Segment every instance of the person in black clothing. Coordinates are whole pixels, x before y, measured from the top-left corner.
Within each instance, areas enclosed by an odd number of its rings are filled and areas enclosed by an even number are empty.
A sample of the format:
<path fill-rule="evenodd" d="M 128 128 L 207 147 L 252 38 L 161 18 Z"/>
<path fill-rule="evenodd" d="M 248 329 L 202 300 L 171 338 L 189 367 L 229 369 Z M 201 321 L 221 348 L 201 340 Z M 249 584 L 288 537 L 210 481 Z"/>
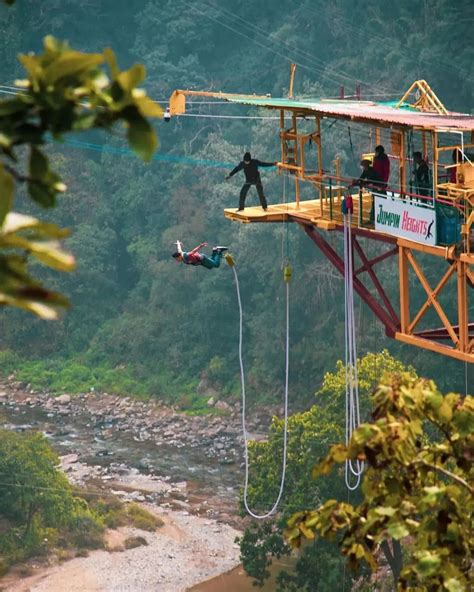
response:
<path fill-rule="evenodd" d="M 358 185 L 361 187 L 367 187 L 371 188 L 380 193 L 384 192 L 386 185 L 380 174 L 371 164 L 370 160 L 363 159 L 360 164 L 363 169 L 361 174 L 358 180 L 353 183 L 353 185 Z"/>
<path fill-rule="evenodd" d="M 363 169 L 359 179 L 353 181 L 351 186 L 359 185 L 361 187 L 367 187 L 373 191 L 377 192 L 379 194 L 386 194 L 386 184 L 378 171 L 374 168 L 369 160 L 363 159 L 360 163 Z M 372 204 L 370 214 L 369 223 L 374 223 L 374 200 L 372 197 Z"/>
<path fill-rule="evenodd" d="M 418 151 L 413 153 L 413 159 L 416 167 L 413 173 L 415 177 L 415 181 L 416 191 L 419 195 L 425 196 L 429 196 L 431 193 L 431 184 L 430 179 L 429 168 L 426 162 L 422 157 L 422 153 Z"/>
<path fill-rule="evenodd" d="M 255 185 L 257 190 L 258 196 L 263 210 L 267 210 L 267 202 L 263 191 L 263 187 L 258 168 L 275 166 L 277 162 L 268 163 L 260 161 L 256 159 L 252 159 L 250 153 L 246 152 L 241 162 L 226 176 L 226 180 L 230 179 L 233 175 L 242 170 L 244 171 L 246 181 L 242 187 L 240 194 L 238 211 L 244 210 L 246 197 L 251 185 Z"/>

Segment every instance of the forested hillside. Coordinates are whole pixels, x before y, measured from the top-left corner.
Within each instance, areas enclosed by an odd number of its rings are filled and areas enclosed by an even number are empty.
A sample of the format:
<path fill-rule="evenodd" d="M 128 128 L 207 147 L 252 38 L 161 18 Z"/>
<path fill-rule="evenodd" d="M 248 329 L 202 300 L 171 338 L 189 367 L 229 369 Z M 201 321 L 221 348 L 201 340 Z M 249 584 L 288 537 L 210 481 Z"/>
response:
<path fill-rule="evenodd" d="M 239 265 L 245 315 L 246 359 L 252 391 L 265 402 L 283 387 L 284 335 L 284 287 L 281 275 L 282 247 L 287 229 L 276 225 L 236 225 L 223 218 L 222 208 L 237 205 L 240 179 L 225 183 L 224 177 L 247 148 L 262 161 L 279 159 L 276 121 L 189 117 L 156 124 L 160 140 L 158 158 L 147 165 L 125 153 L 83 149 L 56 143 L 48 150 L 70 189 L 52 218 L 74 230 L 67 244 L 79 261 L 78 271 L 69 276 L 48 276 L 51 285 L 69 295 L 74 305 L 61 322 L 45 323 L 13 310 L 0 312 L 1 365 L 5 373 L 15 368 L 24 380 L 60 390 L 100 389 L 154 395 L 185 406 L 193 405 L 196 386 L 203 377 L 227 397 L 238 393 L 237 331 L 238 311 L 231 271 L 225 265 L 214 271 L 176 265 L 170 256 L 178 238 L 191 248 L 203 241 L 229 246 Z M 11 85 L 20 72 L 15 56 L 19 52 L 39 50 L 43 36 L 49 33 L 67 40 L 78 50 L 94 51 L 113 46 L 124 69 L 137 60 L 147 67 L 147 91 L 154 99 L 165 102 L 175 87 L 279 95 L 287 93 L 290 61 L 297 62 L 296 96 L 337 96 L 341 85 L 350 95 L 360 83 L 363 97 L 399 98 L 415 79 L 426 78 L 449 109 L 473 112 L 474 52 L 472 41 L 474 6 L 470 1 L 427 0 L 415 3 L 404 0 L 395 3 L 307 0 L 299 2 L 261 0 L 184 1 L 100 0 L 86 4 L 68 0 L 21 0 L 12 8 L 0 7 L 2 38 L 0 59 L 1 85 Z M 291 385 L 293 400 L 304 406 L 322 382 L 323 372 L 343 356 L 344 334 L 343 281 L 298 228 L 288 228 L 290 261 L 294 268 L 291 309 Z M 402 360 L 413 364 L 419 373 L 432 376 L 443 390 L 464 390 L 465 365 L 388 340 L 368 309 L 357 302 L 360 353 L 387 348 Z M 329 131 L 332 144 L 326 147 L 328 160 L 339 153 L 346 176 L 358 174 L 345 126 L 337 125 Z M 193 104 L 191 115 L 267 115 L 233 105 L 211 105 Z M 269 203 L 281 200 L 282 182 L 272 168 L 263 175 Z M 367 134 L 353 134 L 355 156 L 371 147 Z M 398 289 L 395 261 L 383 271 Z M 77 138 L 98 145 L 106 141 L 99 133 Z"/>

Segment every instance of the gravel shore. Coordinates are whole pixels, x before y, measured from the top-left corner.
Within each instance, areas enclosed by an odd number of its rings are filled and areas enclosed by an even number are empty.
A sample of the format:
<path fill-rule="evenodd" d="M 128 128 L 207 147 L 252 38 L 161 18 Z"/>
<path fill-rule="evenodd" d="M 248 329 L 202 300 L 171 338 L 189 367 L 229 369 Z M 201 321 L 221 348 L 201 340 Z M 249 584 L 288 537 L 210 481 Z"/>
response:
<path fill-rule="evenodd" d="M 9 582 L 3 591 L 8 592 L 184 592 L 187 588 L 231 569 L 239 564 L 239 550 L 234 541 L 239 532 L 230 526 L 182 512 L 165 512 L 147 505 L 147 509 L 157 514 L 166 523 L 153 534 L 132 528 L 122 528 L 111 533 L 114 540 L 139 535 L 147 540 L 148 545 L 124 551 L 92 551 L 88 557 L 74 559 L 54 567 L 47 568 L 33 576 Z"/>

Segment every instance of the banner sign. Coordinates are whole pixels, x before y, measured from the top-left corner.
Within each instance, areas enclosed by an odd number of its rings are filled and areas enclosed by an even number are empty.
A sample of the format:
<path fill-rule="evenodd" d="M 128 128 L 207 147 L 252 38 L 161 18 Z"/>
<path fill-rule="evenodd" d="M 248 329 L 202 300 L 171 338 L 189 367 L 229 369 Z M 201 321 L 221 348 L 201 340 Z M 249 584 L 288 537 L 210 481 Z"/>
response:
<path fill-rule="evenodd" d="M 430 245 L 436 245 L 437 238 L 436 233 L 436 213 L 434 209 L 425 207 L 403 200 L 394 198 L 389 196 L 374 194 L 375 208 L 375 230 L 399 237 L 402 237 L 415 242 Z"/>

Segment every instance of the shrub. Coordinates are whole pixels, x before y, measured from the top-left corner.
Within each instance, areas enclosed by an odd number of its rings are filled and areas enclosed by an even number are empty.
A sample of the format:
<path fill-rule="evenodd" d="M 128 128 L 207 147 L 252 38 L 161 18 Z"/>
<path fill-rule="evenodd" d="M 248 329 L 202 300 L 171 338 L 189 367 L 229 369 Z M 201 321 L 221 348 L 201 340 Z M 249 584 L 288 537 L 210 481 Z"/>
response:
<path fill-rule="evenodd" d="M 124 541 L 124 545 L 125 549 L 132 549 L 141 546 L 148 545 L 148 544 L 147 540 L 143 537 L 139 536 L 131 536 L 133 537 L 129 537 Z"/>
<path fill-rule="evenodd" d="M 158 517 L 152 514 L 137 504 L 132 502 L 127 509 L 127 513 L 130 519 L 132 525 L 139 529 L 148 531 L 153 532 L 158 528 L 164 525 L 164 522 Z"/>

